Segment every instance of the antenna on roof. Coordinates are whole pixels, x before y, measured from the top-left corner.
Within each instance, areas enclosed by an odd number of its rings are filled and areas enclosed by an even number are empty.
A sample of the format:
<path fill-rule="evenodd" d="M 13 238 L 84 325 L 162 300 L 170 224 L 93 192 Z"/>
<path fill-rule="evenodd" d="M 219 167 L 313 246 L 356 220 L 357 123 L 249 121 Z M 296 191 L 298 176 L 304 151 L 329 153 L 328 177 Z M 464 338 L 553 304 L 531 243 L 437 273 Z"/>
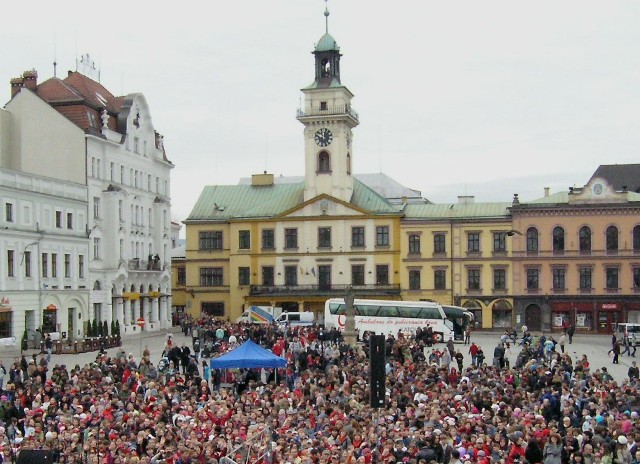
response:
<path fill-rule="evenodd" d="M 57 46 L 56 37 L 54 33 L 54 53 L 53 70 L 54 78 L 57 77 Z"/>
<path fill-rule="evenodd" d="M 268 149 L 268 135 L 269 134 L 265 133 L 265 167 L 268 171 L 268 154 L 269 156 Z"/>

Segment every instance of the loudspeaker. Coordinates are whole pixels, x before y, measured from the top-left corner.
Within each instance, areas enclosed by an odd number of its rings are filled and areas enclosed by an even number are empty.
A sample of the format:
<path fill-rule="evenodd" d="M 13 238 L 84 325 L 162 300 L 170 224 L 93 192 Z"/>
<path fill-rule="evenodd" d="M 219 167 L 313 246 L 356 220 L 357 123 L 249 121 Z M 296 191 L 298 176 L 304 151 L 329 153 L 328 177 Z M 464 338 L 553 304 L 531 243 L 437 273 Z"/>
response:
<path fill-rule="evenodd" d="M 16 464 L 53 464 L 53 455 L 52 451 L 48 450 L 32 450 L 22 449 L 18 454 Z"/>
<path fill-rule="evenodd" d="M 385 335 L 372 335 L 370 338 L 370 348 L 369 352 L 370 362 L 370 406 L 376 408 L 383 407 L 385 402 L 385 366 L 386 362 L 385 355 Z"/>

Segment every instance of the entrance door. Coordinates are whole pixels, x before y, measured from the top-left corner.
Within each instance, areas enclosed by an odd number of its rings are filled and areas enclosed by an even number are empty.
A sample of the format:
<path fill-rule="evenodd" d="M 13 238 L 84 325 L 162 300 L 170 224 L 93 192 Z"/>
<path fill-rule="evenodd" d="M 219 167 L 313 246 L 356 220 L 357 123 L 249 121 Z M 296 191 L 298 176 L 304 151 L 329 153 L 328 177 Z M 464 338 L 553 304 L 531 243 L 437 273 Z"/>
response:
<path fill-rule="evenodd" d="M 28 339 L 29 341 L 33 341 L 35 336 L 36 323 L 35 312 L 34 310 L 25 310 L 25 327 L 27 331 Z"/>
<path fill-rule="evenodd" d="M 75 339 L 74 326 L 75 317 L 75 312 L 74 308 L 68 308 L 68 312 L 67 331 L 67 337 L 70 339 Z"/>
<path fill-rule="evenodd" d="M 616 324 L 622 320 L 620 311 L 598 311 L 598 333 L 613 333 Z"/>
<path fill-rule="evenodd" d="M 542 331 L 542 312 L 541 308 L 537 305 L 534 304 L 529 306 L 525 310 L 525 325 L 528 327 L 529 331 Z"/>
<path fill-rule="evenodd" d="M 319 277 L 318 275 L 319 290 L 331 290 L 331 265 L 318 265 L 318 271 Z"/>

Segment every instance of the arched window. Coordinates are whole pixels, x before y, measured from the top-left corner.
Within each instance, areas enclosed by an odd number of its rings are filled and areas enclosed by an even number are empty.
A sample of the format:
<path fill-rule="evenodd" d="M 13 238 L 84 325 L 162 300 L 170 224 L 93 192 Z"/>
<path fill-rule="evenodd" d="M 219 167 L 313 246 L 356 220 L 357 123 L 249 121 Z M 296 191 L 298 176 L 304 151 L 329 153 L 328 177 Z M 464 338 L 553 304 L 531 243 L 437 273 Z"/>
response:
<path fill-rule="evenodd" d="M 526 237 L 527 251 L 530 252 L 536 252 L 539 250 L 538 235 L 538 230 L 534 227 L 530 227 L 532 228 L 527 229 Z"/>
<path fill-rule="evenodd" d="M 591 229 L 587 226 L 582 226 L 579 231 L 579 246 L 581 252 L 587 252 L 591 251 Z"/>
<path fill-rule="evenodd" d="M 616 226 L 609 226 L 606 231 L 606 251 L 618 251 L 619 234 L 618 230 Z"/>
<path fill-rule="evenodd" d="M 640 226 L 635 226 L 633 230 L 633 250 L 636 251 L 640 251 Z"/>
<path fill-rule="evenodd" d="M 327 173 L 331 172 L 330 156 L 328 152 L 324 151 L 321 151 L 318 155 L 318 172 L 321 173 Z"/>
<path fill-rule="evenodd" d="M 565 249 L 565 232 L 563 228 L 559 226 L 553 229 L 553 234 L 552 238 L 553 244 L 553 252 L 563 252 Z"/>
<path fill-rule="evenodd" d="M 347 174 L 350 175 L 351 175 L 351 158 L 349 153 L 348 152 L 346 160 L 347 162 Z"/>
<path fill-rule="evenodd" d="M 101 290 L 101 285 L 100 281 L 96 280 L 94 283 L 93 288 L 93 290 Z"/>

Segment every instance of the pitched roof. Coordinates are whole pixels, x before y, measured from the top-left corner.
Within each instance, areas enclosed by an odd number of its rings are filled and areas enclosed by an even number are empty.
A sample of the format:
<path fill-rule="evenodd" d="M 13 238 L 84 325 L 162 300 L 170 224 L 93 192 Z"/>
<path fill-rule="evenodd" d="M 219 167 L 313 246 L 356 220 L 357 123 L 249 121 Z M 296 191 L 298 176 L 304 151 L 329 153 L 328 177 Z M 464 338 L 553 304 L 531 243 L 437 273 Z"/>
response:
<path fill-rule="evenodd" d="M 274 217 L 304 203 L 304 181 L 295 183 L 275 183 L 270 185 L 256 186 L 246 184 L 205 186 L 186 221 L 228 221 L 233 219 L 266 218 Z M 400 213 L 400 209 L 392 205 L 384 198 L 355 178 L 351 205 L 370 212 L 374 214 L 395 215 Z"/>
<path fill-rule="evenodd" d="M 512 204 L 507 202 L 498 202 L 494 203 L 472 203 L 426 204 L 408 204 L 404 209 L 406 219 L 440 220 L 471 219 L 491 219 L 510 218 L 510 213 L 508 209 Z"/>
<path fill-rule="evenodd" d="M 420 191 L 408 188 L 404 186 L 384 173 L 366 173 L 364 174 L 353 174 L 354 179 L 361 182 L 379 195 L 384 198 L 392 204 L 398 204 L 405 196 L 409 202 L 426 203 L 431 203 L 428 199 L 423 198 Z M 284 176 L 280 175 L 273 178 L 274 183 L 279 184 L 304 182 L 304 176 Z M 253 178 L 247 177 L 239 179 L 239 184 L 251 184 Z"/>
<path fill-rule="evenodd" d="M 623 191 L 625 188 L 630 191 L 635 192 L 640 192 L 640 164 L 617 164 L 613 165 L 600 165 L 589 180 L 596 178 L 601 178 L 605 180 L 617 191 Z"/>
<path fill-rule="evenodd" d="M 122 107 L 123 97 L 115 97 L 102 85 L 81 73 L 70 71 L 67 77 L 62 80 L 56 77 L 48 79 L 37 86 L 36 93 L 58 111 L 85 131 L 90 130 L 99 131 L 102 124 L 100 111 L 104 108 L 112 115 L 116 115 Z M 112 130 L 116 130 L 116 123 L 115 118 L 110 118 L 109 126 Z"/>
<path fill-rule="evenodd" d="M 239 218 L 248 218 L 271 217 L 290 209 L 303 202 L 303 195 L 304 185 L 300 183 L 293 184 L 276 184 L 265 186 L 241 185 L 223 185 L 205 186 L 186 221 L 210 220 L 215 221 L 226 221 Z"/>

